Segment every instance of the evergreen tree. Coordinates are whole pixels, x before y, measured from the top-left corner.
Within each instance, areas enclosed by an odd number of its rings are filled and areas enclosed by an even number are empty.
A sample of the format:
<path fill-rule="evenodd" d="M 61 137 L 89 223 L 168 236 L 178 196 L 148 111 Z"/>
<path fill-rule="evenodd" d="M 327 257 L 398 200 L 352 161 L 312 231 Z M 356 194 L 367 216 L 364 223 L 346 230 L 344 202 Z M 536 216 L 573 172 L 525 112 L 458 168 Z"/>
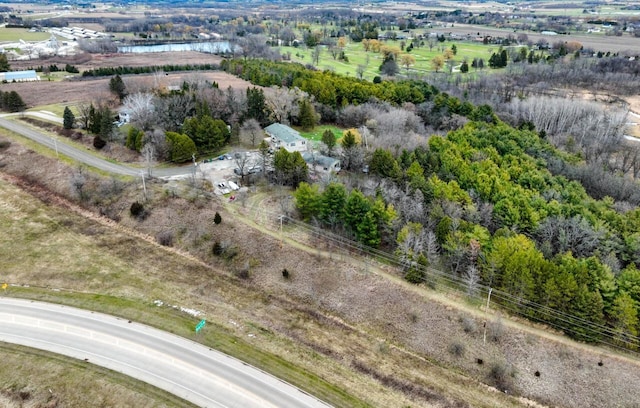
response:
<path fill-rule="evenodd" d="M 214 222 L 217 226 L 218 225 L 222 222 L 222 219 L 219 213 L 217 211 L 214 216 Z"/>
<path fill-rule="evenodd" d="M 23 111 L 26 107 L 26 105 L 19 94 L 15 91 L 9 91 L 11 92 L 6 92 L 2 95 L 3 97 L 3 103 L 4 109 L 10 112 L 16 112 Z"/>
<path fill-rule="evenodd" d="M 247 88 L 246 92 L 247 100 L 247 112 L 246 114 L 247 118 L 252 118 L 258 121 L 262 127 L 267 124 L 268 118 L 265 101 L 264 91 L 261 89 L 253 87 L 255 88 Z"/>
<path fill-rule="evenodd" d="M 313 129 L 316 125 L 316 114 L 315 110 L 309 100 L 305 98 L 300 102 L 299 107 L 299 115 L 298 117 L 299 123 L 303 130 L 308 131 Z"/>
<path fill-rule="evenodd" d="M 322 141 L 325 145 L 327 148 L 327 153 L 330 157 L 332 154 L 332 152 L 336 144 L 336 137 L 334 133 L 330 130 L 328 129 L 323 132 L 322 137 Z"/>
<path fill-rule="evenodd" d="M 74 115 L 68 106 L 66 106 L 63 113 L 63 125 L 64 129 L 72 129 L 74 125 L 75 120 L 75 116 Z"/>
<path fill-rule="evenodd" d="M 347 131 L 343 137 L 341 142 L 343 149 L 349 149 L 354 147 L 357 145 L 357 141 L 355 136 L 352 131 Z"/>
<path fill-rule="evenodd" d="M 103 107 L 100 113 L 100 117 L 98 134 L 103 140 L 107 141 L 111 140 L 112 135 L 114 126 L 113 122 L 114 122 L 113 114 L 108 107 Z"/>
<path fill-rule="evenodd" d="M 379 148 L 375 150 L 370 163 L 370 173 L 379 175 L 381 177 L 385 178 L 398 179 L 402 176 L 402 172 L 396 160 L 388 150 Z"/>
<path fill-rule="evenodd" d="M 144 136 L 144 132 L 134 127 L 131 127 L 128 132 L 126 141 L 125 146 L 132 150 L 136 150 L 136 151 L 140 152 L 143 146 Z"/>
<path fill-rule="evenodd" d="M 361 191 L 353 189 L 350 193 L 344 208 L 344 219 L 346 226 L 354 232 L 357 230 L 357 225 L 371 209 L 371 204 Z"/>
<path fill-rule="evenodd" d="M 463 61 L 460 68 L 460 72 L 463 73 L 467 73 L 469 70 L 469 66 L 467 62 L 468 61 Z"/>
<path fill-rule="evenodd" d="M 112 93 L 117 96 L 120 101 L 122 101 L 126 95 L 126 87 L 122 79 L 119 75 L 115 75 L 115 76 L 111 78 L 109 84 L 109 88 Z"/>
<path fill-rule="evenodd" d="M 10 70 L 10 66 L 8 61 L 6 53 L 0 53 L 0 72 L 7 72 Z"/>
<path fill-rule="evenodd" d="M 381 241 L 380 234 L 378 228 L 377 221 L 372 213 L 373 212 L 367 212 L 363 218 L 358 224 L 357 227 L 356 236 L 359 241 L 366 245 L 374 248 L 379 246 Z"/>
<path fill-rule="evenodd" d="M 169 146 L 169 156 L 171 161 L 179 163 L 191 160 L 193 154 L 197 152 L 196 145 L 187 135 L 174 132 L 166 132 L 165 136 Z"/>
<path fill-rule="evenodd" d="M 294 194 L 296 207 L 305 221 L 308 221 L 320 214 L 322 206 L 322 197 L 318 190 L 318 186 L 315 184 L 311 185 L 305 182 L 301 182 Z"/>
<path fill-rule="evenodd" d="M 347 194 L 344 185 L 337 183 L 330 183 L 326 188 L 322 196 L 322 205 L 321 214 L 322 220 L 334 228 L 343 218 L 343 214 L 347 198 Z"/>

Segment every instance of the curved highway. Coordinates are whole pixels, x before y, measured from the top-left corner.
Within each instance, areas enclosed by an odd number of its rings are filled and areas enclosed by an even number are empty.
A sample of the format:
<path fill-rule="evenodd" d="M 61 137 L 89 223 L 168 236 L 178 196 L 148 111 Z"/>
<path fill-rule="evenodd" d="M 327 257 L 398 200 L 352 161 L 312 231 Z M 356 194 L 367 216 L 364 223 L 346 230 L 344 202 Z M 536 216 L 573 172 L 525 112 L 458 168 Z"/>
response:
<path fill-rule="evenodd" d="M 111 162 L 96 156 L 85 150 L 79 149 L 63 142 L 58 139 L 55 140 L 51 137 L 31 128 L 9 120 L 0 117 L 0 126 L 30 139 L 53 150 L 57 149 L 58 152 L 77 161 L 107 172 L 122 175 L 139 176 L 143 169 L 131 167 Z M 153 175 L 157 177 L 167 177 L 188 175 L 192 173 L 192 166 L 176 167 L 169 168 L 153 169 Z"/>
<path fill-rule="evenodd" d="M 0 297 L 0 341 L 8 342 L 45 350 L 84 360 L 122 373 L 167 391 L 201 407 L 212 407 L 265 408 L 269 407 L 294 408 L 314 407 L 325 408 L 330 406 L 292 386 L 251 366 L 190 340 L 140 324 L 107 315 L 64 306 L 26 300 Z"/>

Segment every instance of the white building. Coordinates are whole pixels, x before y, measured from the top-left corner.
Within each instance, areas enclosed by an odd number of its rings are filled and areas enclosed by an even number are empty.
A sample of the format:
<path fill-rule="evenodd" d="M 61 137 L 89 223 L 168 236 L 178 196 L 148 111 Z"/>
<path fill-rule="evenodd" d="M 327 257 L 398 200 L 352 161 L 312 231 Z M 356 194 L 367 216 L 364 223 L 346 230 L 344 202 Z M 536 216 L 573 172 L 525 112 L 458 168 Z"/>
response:
<path fill-rule="evenodd" d="M 290 152 L 303 152 L 307 151 L 308 144 L 306 139 L 301 136 L 297 131 L 288 126 L 277 123 L 265 127 L 265 132 L 270 136 L 274 147 L 277 148 L 283 148 Z"/>

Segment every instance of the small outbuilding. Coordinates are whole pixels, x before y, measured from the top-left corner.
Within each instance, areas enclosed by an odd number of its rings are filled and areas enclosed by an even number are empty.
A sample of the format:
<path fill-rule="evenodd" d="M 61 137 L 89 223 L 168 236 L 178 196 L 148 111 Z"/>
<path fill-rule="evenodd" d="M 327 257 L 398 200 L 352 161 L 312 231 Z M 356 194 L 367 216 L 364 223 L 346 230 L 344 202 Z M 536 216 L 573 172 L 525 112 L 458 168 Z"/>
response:
<path fill-rule="evenodd" d="M 302 156 L 305 161 L 310 169 L 319 173 L 338 173 L 341 169 L 341 164 L 340 160 L 335 158 L 315 153 L 304 153 Z"/>

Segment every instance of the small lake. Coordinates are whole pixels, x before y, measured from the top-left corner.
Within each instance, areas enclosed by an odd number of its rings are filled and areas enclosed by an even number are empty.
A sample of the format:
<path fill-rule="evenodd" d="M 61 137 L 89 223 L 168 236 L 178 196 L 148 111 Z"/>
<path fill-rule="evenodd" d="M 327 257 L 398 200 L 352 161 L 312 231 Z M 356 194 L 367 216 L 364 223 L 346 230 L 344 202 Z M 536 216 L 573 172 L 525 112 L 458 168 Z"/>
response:
<path fill-rule="evenodd" d="M 231 46 L 229 42 L 225 41 L 217 41 L 215 42 L 180 43 L 149 45 L 122 46 L 117 49 L 119 53 L 142 53 L 165 52 L 192 51 L 207 53 L 225 53 L 231 51 Z"/>

